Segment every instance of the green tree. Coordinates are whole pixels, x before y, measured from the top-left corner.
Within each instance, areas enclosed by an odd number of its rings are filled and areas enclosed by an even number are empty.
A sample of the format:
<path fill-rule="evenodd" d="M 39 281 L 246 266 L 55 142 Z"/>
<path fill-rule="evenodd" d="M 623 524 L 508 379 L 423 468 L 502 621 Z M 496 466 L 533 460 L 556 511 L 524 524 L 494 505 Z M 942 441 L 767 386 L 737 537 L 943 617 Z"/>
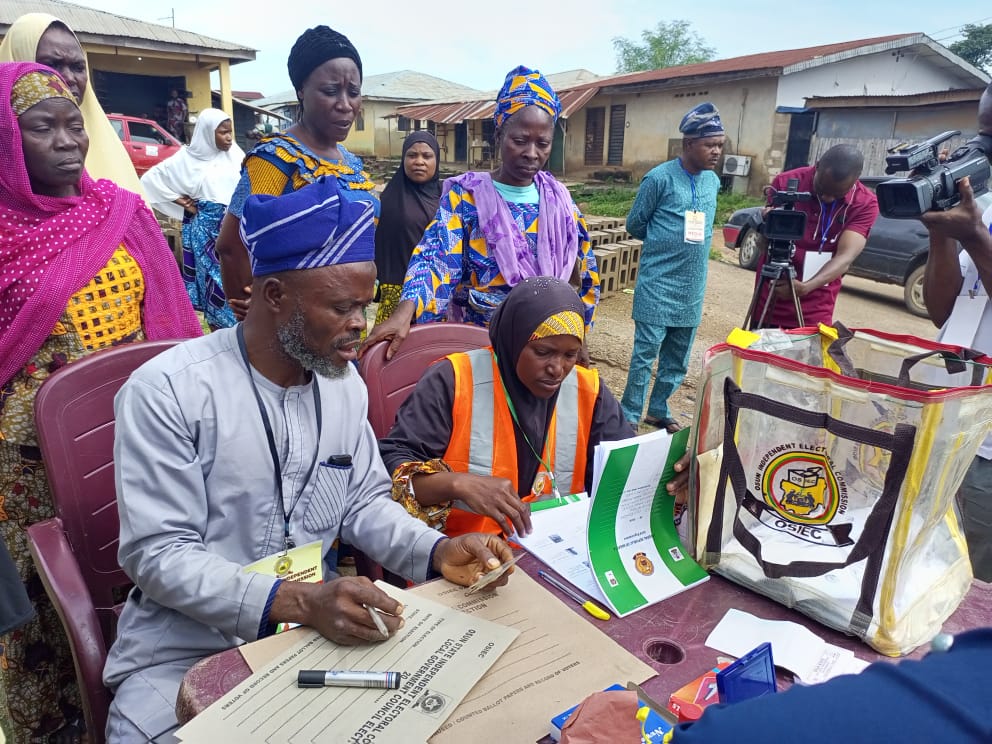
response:
<path fill-rule="evenodd" d="M 967 24 L 960 29 L 964 38 L 949 45 L 948 49 L 980 69 L 987 69 L 992 62 L 992 24 L 981 25 Z"/>
<path fill-rule="evenodd" d="M 706 45 L 705 41 L 692 29 L 689 22 L 685 20 L 675 20 L 670 22 L 660 21 L 654 29 L 645 29 L 641 34 L 641 44 L 623 37 L 615 37 L 612 41 L 617 59 L 617 72 L 622 73 L 658 69 L 713 60 L 716 50 Z"/>

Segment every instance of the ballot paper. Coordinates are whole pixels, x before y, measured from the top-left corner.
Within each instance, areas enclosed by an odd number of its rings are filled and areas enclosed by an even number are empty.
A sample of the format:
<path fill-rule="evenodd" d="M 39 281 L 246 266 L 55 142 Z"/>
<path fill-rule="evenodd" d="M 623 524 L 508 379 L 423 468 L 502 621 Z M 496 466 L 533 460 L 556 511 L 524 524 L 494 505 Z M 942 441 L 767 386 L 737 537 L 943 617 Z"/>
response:
<path fill-rule="evenodd" d="M 674 463 L 685 453 L 689 430 L 684 429 L 673 435 L 663 430 L 616 442 L 601 442 L 595 450 L 593 491 L 587 527 L 589 555 L 593 575 L 611 609 L 621 617 L 677 594 L 708 579 L 708 575 L 693 559 L 682 543 L 673 520 L 674 499 L 665 486 L 675 476 Z"/>
<path fill-rule="evenodd" d="M 465 596 L 465 589 L 443 581 L 429 582 L 407 591 L 465 611 L 478 619 L 484 618 L 520 630 L 521 634 L 499 658 L 430 740 L 430 744 L 460 744 L 480 742 L 534 742 L 548 734 L 549 717 L 600 689 L 615 683 L 617 679 L 642 682 L 656 675 L 654 670 L 609 637 L 610 623 L 590 623 L 517 566 L 506 585 L 492 592 Z"/>
<path fill-rule="evenodd" d="M 322 638 L 316 631 L 297 631 L 301 640 L 277 656 L 177 732 L 178 739 L 185 742 L 237 741 L 244 744 L 278 741 L 290 744 L 303 742 L 401 744 L 424 742 L 441 726 L 477 682 L 520 634 L 520 630 L 465 613 L 380 582 L 376 585 L 404 604 L 405 626 L 389 640 L 376 644 L 344 647 Z M 296 676 L 300 669 L 395 671 L 403 675 L 400 690 L 387 690 L 332 687 L 299 690 Z"/>
<path fill-rule="evenodd" d="M 802 683 L 815 684 L 845 674 L 857 674 L 869 664 L 856 657 L 852 651 L 828 643 L 807 628 L 795 622 L 766 620 L 736 609 L 730 609 L 706 639 L 706 645 L 717 650 L 740 658 L 763 642 L 772 643 L 772 654 L 775 665 L 790 670 Z"/>
<path fill-rule="evenodd" d="M 605 598 L 593 576 L 590 564 L 586 529 L 588 520 L 590 500 L 586 494 L 578 494 L 567 497 L 560 502 L 554 499 L 533 503 L 531 510 L 532 533 L 526 536 L 513 535 L 512 540 L 550 567 L 581 592 L 599 603 L 606 603 Z"/>

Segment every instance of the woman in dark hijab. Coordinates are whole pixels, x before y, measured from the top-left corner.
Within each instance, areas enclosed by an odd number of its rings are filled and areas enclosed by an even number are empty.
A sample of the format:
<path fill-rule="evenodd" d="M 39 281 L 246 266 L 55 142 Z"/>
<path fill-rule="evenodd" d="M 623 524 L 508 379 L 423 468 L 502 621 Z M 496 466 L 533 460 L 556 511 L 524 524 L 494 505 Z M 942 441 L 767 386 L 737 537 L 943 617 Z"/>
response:
<path fill-rule="evenodd" d="M 610 389 L 600 383 L 597 371 L 575 365 L 584 339 L 583 302 L 566 281 L 550 277 L 533 277 L 516 284 L 494 314 L 489 327 L 491 347 L 450 355 L 429 368 L 398 412 L 395 427 L 380 443 L 380 452 L 393 477 L 393 496 L 411 513 L 452 536 L 472 531 L 526 534 L 530 530 L 529 501 L 590 490 L 595 446 L 601 441 L 621 439 L 634 435 Z"/>
<path fill-rule="evenodd" d="M 439 147 L 434 135 L 427 131 L 416 131 L 407 136 L 403 143 L 401 164 L 381 194 L 381 210 L 375 236 L 375 261 L 378 271 L 380 299 L 375 323 L 387 320 L 398 304 L 407 267 L 414 248 L 420 241 L 427 226 L 433 218 L 438 207 L 441 191 L 439 179 Z"/>

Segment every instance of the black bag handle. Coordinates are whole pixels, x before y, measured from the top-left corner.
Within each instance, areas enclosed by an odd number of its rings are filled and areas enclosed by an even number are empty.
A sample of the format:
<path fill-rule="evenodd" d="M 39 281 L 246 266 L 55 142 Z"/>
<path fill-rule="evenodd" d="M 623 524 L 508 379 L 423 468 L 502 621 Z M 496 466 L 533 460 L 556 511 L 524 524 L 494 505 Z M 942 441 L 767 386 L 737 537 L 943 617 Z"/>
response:
<path fill-rule="evenodd" d="M 910 370 L 921 361 L 936 356 L 943 357 L 945 369 L 949 374 L 956 374 L 966 371 L 969 363 L 982 356 L 980 352 L 967 348 L 962 348 L 960 356 L 944 350 L 932 350 L 907 357 L 902 362 L 897 383 L 901 387 L 911 388 L 915 385 L 910 379 Z M 983 382 L 985 368 L 982 364 L 971 363 L 972 375 L 971 386 L 980 386 Z"/>
<path fill-rule="evenodd" d="M 944 359 L 946 371 L 950 374 L 959 374 L 967 369 L 967 362 L 972 362 L 982 356 L 980 352 L 967 348 L 962 348 L 960 356 L 944 350 L 931 350 L 907 357 L 902 362 L 899 374 L 894 384 L 909 389 L 917 389 L 921 387 L 910 380 L 910 371 L 918 362 L 931 357 L 940 356 Z M 860 379 L 881 379 L 881 376 L 873 375 L 868 376 L 853 365 L 845 350 L 846 345 L 854 338 L 854 333 L 840 322 L 835 322 L 833 326 L 837 333 L 837 338 L 827 348 L 827 354 L 845 376 Z M 979 364 L 972 364 L 972 386 L 980 386 L 983 382 L 985 367 Z M 932 389 L 940 386 L 930 386 L 926 389 Z M 890 378 L 882 381 L 890 382 Z"/>
<path fill-rule="evenodd" d="M 858 611 L 871 618 L 872 604 L 882 565 L 884 543 L 892 522 L 901 486 L 908 468 L 917 427 L 899 423 L 891 434 L 837 420 L 825 414 L 810 411 L 742 391 L 729 377 L 724 382 L 726 420 L 725 424 L 723 458 L 713 513 L 706 542 L 706 553 L 715 555 L 721 552 L 726 484 L 730 480 L 737 505 L 734 516 L 733 535 L 754 558 L 768 578 L 796 577 L 801 578 L 816 577 L 867 559 Z M 844 561 L 832 562 L 797 561 L 786 564 L 772 563 L 763 559 L 760 541 L 744 527 L 739 515 L 742 508 L 754 513 L 756 508 L 763 505 L 761 499 L 750 492 L 739 453 L 734 440 L 738 415 L 743 407 L 810 428 L 822 428 L 841 438 L 890 451 L 891 457 L 881 495 L 868 517 L 861 535 Z M 834 538 L 843 541 L 847 535 L 835 533 Z"/>
<path fill-rule="evenodd" d="M 845 326 L 839 322 L 835 322 L 833 326 L 838 336 L 827 348 L 827 354 L 838 367 L 843 375 L 854 378 L 859 378 L 859 374 L 847 355 L 845 349 L 846 344 L 854 338 L 854 334 Z"/>

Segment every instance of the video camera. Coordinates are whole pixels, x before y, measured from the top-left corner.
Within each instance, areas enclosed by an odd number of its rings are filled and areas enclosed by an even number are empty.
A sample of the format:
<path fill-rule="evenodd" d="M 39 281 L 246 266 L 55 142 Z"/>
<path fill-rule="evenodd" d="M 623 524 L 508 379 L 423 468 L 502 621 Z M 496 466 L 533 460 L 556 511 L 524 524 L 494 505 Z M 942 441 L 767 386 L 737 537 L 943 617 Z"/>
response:
<path fill-rule="evenodd" d="M 980 134 L 958 148 L 942 163 L 939 158 L 939 145 L 952 137 L 960 134 L 959 130 L 947 131 L 921 143 L 900 146 L 890 149 L 886 161 L 886 175 L 911 170 L 912 176 L 884 181 L 875 188 L 880 214 L 886 217 L 901 219 L 917 218 L 928 211 L 951 209 L 961 201 L 957 183 L 967 175 L 976 196 L 986 192 L 990 175 L 989 158 L 992 154 L 992 135 Z"/>
<path fill-rule="evenodd" d="M 778 191 L 770 188 L 766 189 L 766 196 L 770 197 L 772 208 L 762 218 L 760 211 L 754 215 L 755 229 L 768 239 L 768 255 L 770 263 L 789 263 L 794 253 L 794 242 L 802 239 L 806 226 L 806 213 L 795 209 L 795 203 L 812 200 L 812 193 L 798 191 L 798 178 L 789 178 L 785 191 Z"/>

